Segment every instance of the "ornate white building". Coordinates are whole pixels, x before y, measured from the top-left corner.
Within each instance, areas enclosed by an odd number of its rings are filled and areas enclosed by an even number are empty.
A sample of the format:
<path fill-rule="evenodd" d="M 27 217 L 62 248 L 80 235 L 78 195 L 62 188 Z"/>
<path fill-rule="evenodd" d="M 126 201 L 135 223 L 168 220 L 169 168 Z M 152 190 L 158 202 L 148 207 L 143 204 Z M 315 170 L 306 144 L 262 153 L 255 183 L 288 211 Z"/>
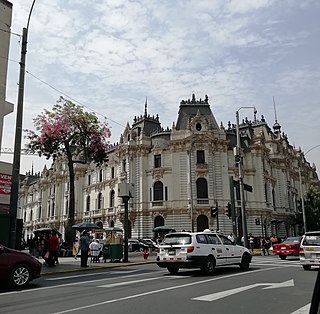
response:
<path fill-rule="evenodd" d="M 219 229 L 225 233 L 235 231 L 242 234 L 239 203 L 239 190 L 230 186 L 237 183 L 239 173 L 234 154 L 236 143 L 236 126 L 229 123 L 227 127 L 219 126 L 210 108 L 207 95 L 204 100 L 197 100 L 193 94 L 191 100 L 181 100 L 177 121 L 171 128 L 162 128 L 158 116 L 149 116 L 146 103 L 144 115 L 134 117 L 131 127 L 128 123 L 120 139 L 120 143 L 110 148 L 108 155 L 108 162 L 100 166 L 79 164 L 75 166 L 76 178 L 75 187 L 76 209 L 75 222 L 92 221 L 104 227 L 114 226 L 123 227 L 124 219 L 124 205 L 118 195 L 118 184 L 126 182 L 133 184 L 133 197 L 129 202 L 129 238 L 154 237 L 153 228 L 163 224 L 178 230 L 188 230 Z M 297 222 L 296 216 L 302 212 L 298 205 L 301 195 L 300 191 L 299 166 L 302 174 L 302 194 L 306 191 L 311 183 L 319 183 L 315 168 L 306 161 L 302 152 L 291 146 L 276 120 L 272 130 L 263 118 L 259 119 L 254 115 L 253 120 L 244 119 L 239 128 L 241 147 L 243 151 L 243 174 L 244 182 L 248 188 L 245 192 L 245 206 L 248 231 L 257 236 L 275 234 L 279 236 L 294 235 L 302 230 L 302 224 Z M 30 236 L 35 229 L 42 227 L 56 227 L 64 236 L 64 226 L 68 217 L 69 178 L 66 160 L 57 160 L 50 169 L 44 169 L 40 176 L 28 175 L 21 186 L 19 202 L 20 214 L 24 221 L 25 237 Z M 231 220 L 226 214 L 227 204 L 232 201 L 233 192 L 235 197 L 235 213 Z M 218 207 L 218 216 L 212 217 L 211 210 Z"/>

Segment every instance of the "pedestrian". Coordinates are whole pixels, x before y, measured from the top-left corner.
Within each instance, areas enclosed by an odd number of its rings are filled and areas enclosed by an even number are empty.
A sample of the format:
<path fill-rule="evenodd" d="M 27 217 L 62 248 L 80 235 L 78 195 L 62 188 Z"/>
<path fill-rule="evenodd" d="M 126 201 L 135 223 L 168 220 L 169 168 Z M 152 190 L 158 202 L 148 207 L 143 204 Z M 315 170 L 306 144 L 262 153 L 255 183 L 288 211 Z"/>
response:
<path fill-rule="evenodd" d="M 48 246 L 49 256 L 47 262 L 50 268 L 51 267 L 56 265 L 54 264 L 58 261 L 59 247 L 59 243 L 60 245 L 59 239 L 57 236 L 57 232 L 54 230 L 53 230 L 50 237 L 48 241 Z"/>
<path fill-rule="evenodd" d="M 99 261 L 100 251 L 100 244 L 98 239 L 97 239 L 93 241 L 92 241 L 89 246 L 91 254 L 91 261 L 94 262 L 101 262 Z"/>
<path fill-rule="evenodd" d="M 84 230 L 80 238 L 80 245 L 79 245 L 81 252 L 81 267 L 88 267 L 87 263 L 90 243 L 90 239 L 87 231 L 85 230 Z"/>
<path fill-rule="evenodd" d="M 248 238 L 249 242 L 249 245 L 252 252 L 254 251 L 254 238 L 252 234 L 253 233 L 249 233 L 249 240 Z"/>
<path fill-rule="evenodd" d="M 232 232 L 228 235 L 228 239 L 233 242 L 235 242 L 235 239 Z"/>
<path fill-rule="evenodd" d="M 269 250 L 270 245 L 269 240 L 269 239 L 264 238 L 266 237 L 261 237 L 260 244 L 262 251 L 263 255 L 265 256 L 267 252 L 267 255 L 270 255 Z"/>

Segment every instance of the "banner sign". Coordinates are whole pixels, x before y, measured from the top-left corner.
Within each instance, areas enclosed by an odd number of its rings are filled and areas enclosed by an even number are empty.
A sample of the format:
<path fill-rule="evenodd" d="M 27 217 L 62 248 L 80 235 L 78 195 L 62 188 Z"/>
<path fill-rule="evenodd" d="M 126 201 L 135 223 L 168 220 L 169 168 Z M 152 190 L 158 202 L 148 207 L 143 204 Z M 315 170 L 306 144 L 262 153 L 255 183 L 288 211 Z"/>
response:
<path fill-rule="evenodd" d="M 3 195 L 10 195 L 11 191 L 11 177 L 13 176 L 6 174 L 0 173 L 0 194 Z"/>

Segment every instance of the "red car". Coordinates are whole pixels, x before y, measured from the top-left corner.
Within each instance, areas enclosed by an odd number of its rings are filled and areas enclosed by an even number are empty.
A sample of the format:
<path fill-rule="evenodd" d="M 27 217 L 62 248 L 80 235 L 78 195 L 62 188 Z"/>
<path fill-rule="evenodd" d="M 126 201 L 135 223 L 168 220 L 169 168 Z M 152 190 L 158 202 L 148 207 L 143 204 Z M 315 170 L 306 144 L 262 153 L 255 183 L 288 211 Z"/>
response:
<path fill-rule="evenodd" d="M 20 288 L 25 286 L 32 280 L 40 276 L 42 265 L 38 260 L 28 253 L 23 252 L 8 248 L 0 243 L 0 281 L 8 283 L 15 288 Z"/>
<path fill-rule="evenodd" d="M 289 237 L 279 244 L 274 244 L 273 247 L 273 252 L 274 254 L 278 254 L 281 260 L 282 259 L 283 260 L 287 258 L 287 256 L 299 256 L 299 251 L 300 247 L 301 237 Z"/>

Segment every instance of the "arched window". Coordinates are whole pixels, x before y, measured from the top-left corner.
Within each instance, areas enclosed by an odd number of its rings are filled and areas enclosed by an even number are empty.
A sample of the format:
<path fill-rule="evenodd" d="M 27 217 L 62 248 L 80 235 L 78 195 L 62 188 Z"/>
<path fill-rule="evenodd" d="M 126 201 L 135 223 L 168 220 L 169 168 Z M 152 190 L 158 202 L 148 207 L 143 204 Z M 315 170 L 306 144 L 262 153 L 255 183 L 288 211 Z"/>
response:
<path fill-rule="evenodd" d="M 110 193 L 110 207 L 114 207 L 115 205 L 115 193 L 113 189 Z"/>
<path fill-rule="evenodd" d="M 97 208 L 100 209 L 103 207 L 102 204 L 103 206 L 102 201 L 103 201 L 102 199 L 102 195 L 101 191 L 98 195 L 97 202 Z"/>
<path fill-rule="evenodd" d="M 163 200 L 163 183 L 160 181 L 156 181 L 154 184 L 153 190 L 154 192 L 153 199 L 154 201 L 158 201 Z"/>
<path fill-rule="evenodd" d="M 208 228 L 209 228 L 209 224 L 208 217 L 205 215 L 199 215 L 197 218 L 197 232 L 200 232 Z"/>
<path fill-rule="evenodd" d="M 164 226 L 164 218 L 161 216 L 156 216 L 154 222 L 154 227 Z"/>
<path fill-rule="evenodd" d="M 208 198 L 208 189 L 207 180 L 204 178 L 198 178 L 196 182 L 197 194 L 197 198 Z"/>
<path fill-rule="evenodd" d="M 86 199 L 86 211 L 89 212 L 90 210 L 90 205 L 91 199 L 89 194 Z"/>

